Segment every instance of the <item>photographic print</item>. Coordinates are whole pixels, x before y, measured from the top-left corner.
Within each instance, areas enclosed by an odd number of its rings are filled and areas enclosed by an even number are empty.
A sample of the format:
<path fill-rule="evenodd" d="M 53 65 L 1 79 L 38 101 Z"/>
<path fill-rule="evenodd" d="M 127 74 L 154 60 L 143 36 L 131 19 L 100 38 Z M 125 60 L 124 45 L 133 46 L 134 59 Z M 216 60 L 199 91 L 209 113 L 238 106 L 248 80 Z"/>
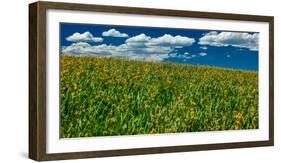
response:
<path fill-rule="evenodd" d="M 274 16 L 268 16 L 161 9 L 51 2 L 40 2 L 29 4 L 29 158 L 37 161 L 132 155 L 195 151 L 268 146 L 274 146 Z"/>
<path fill-rule="evenodd" d="M 106 24 L 90 24 L 60 23 L 60 134 L 60 138 L 72 138 L 106 136 L 175 133 L 232 130 L 247 130 L 259 128 L 258 100 L 259 36 L 259 32 L 247 32 L 212 30 L 181 28 L 167 28 L 132 26 L 122 26 Z"/>

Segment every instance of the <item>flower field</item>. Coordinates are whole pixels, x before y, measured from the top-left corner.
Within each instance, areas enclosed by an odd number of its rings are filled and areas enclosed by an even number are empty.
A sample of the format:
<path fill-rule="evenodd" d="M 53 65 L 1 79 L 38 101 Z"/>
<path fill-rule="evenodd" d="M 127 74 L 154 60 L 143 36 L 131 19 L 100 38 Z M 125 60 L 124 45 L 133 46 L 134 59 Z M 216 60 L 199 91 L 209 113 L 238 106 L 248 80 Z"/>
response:
<path fill-rule="evenodd" d="M 196 66 L 168 63 L 160 63 L 136 61 L 132 61 L 114 58 L 61 56 L 60 62 L 60 111 L 61 119 L 60 134 L 62 138 L 101 136 L 127 135 L 187 132 L 230 130 L 253 129 L 258 129 L 258 76 L 257 72 L 251 71 L 244 71 L 211 67 L 203 66 Z"/>

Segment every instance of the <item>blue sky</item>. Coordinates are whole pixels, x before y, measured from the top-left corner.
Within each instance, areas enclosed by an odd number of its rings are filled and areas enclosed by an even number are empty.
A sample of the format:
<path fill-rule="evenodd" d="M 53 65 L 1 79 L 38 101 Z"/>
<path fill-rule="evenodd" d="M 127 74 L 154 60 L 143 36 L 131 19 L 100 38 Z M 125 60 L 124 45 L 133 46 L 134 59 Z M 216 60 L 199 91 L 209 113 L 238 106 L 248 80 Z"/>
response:
<path fill-rule="evenodd" d="M 84 24 L 61 23 L 60 28 L 60 42 L 61 52 L 63 55 L 84 56 L 104 56 L 156 62 L 170 62 L 182 64 L 205 65 L 228 68 L 258 71 L 258 39 L 259 33 L 249 32 L 232 32 L 226 31 L 202 30 L 166 28 L 146 27 L 124 26 L 106 25 Z"/>

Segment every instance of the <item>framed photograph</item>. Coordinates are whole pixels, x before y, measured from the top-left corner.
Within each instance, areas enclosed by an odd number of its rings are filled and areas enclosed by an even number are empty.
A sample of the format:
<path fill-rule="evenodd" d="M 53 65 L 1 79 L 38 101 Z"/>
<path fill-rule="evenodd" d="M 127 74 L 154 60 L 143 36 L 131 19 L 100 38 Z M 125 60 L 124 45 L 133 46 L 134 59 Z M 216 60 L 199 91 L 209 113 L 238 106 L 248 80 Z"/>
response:
<path fill-rule="evenodd" d="M 274 18 L 269 16 L 246 15 L 157 9 L 48 2 L 37 2 L 29 5 L 29 158 L 36 160 L 51 160 L 130 155 L 236 148 L 270 146 L 274 144 L 273 88 Z"/>

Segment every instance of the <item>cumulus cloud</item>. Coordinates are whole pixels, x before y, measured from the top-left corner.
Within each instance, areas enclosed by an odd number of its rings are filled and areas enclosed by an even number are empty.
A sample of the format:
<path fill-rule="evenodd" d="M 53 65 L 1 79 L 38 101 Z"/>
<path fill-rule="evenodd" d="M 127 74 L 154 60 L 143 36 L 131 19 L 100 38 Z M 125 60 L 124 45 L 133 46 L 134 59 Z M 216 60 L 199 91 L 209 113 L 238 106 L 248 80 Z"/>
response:
<path fill-rule="evenodd" d="M 167 58 L 172 56 L 176 57 L 179 55 L 172 53 L 176 47 L 191 46 L 195 39 L 181 36 L 164 35 L 156 38 L 152 38 L 144 34 L 140 34 L 133 37 L 127 39 L 124 44 L 118 45 L 108 45 L 104 44 L 98 45 L 91 45 L 85 42 L 79 42 L 71 44 L 72 45 L 62 47 L 62 53 L 66 55 L 83 55 L 102 56 L 106 56 L 119 57 L 131 59 L 135 60 L 156 61 L 162 61 Z M 185 54 L 187 55 L 187 51 Z"/>
<path fill-rule="evenodd" d="M 133 48 L 125 44 L 120 45 L 118 46 L 102 44 L 103 45 L 91 45 L 87 43 L 84 43 L 80 42 L 78 43 L 74 43 L 69 46 L 62 47 L 62 53 L 65 55 L 87 56 L 106 56 L 119 57 L 126 58 L 134 60 L 156 61 L 161 61 L 164 59 L 169 57 L 169 55 L 168 54 L 173 50 L 169 47 L 163 47 L 159 48 L 155 47 L 135 48 Z"/>
<path fill-rule="evenodd" d="M 186 61 L 193 58 L 198 57 L 195 55 L 191 55 L 185 56 L 187 55 L 183 55 L 180 57 L 184 60 L 182 61 Z"/>
<path fill-rule="evenodd" d="M 193 38 L 186 37 L 178 35 L 177 36 L 173 36 L 169 34 L 166 34 L 162 36 L 157 38 L 153 38 L 149 41 L 149 45 L 156 46 L 171 46 L 175 47 L 190 46 L 195 42 L 195 39 Z"/>
<path fill-rule="evenodd" d="M 252 51 L 256 51 L 258 50 L 258 46 L 259 34 L 257 33 L 249 34 L 251 33 L 233 32 L 219 32 L 213 31 L 204 35 L 204 36 L 199 39 L 199 44 L 202 45 L 216 46 L 219 47 L 226 46 L 230 46 L 242 48 L 246 48 Z"/>
<path fill-rule="evenodd" d="M 197 57 L 198 56 L 194 54 L 190 54 L 189 52 L 185 52 L 181 54 L 174 53 L 170 53 L 170 57 L 181 59 L 184 61 L 186 61 L 193 58 Z"/>
<path fill-rule="evenodd" d="M 185 46 L 191 46 L 195 41 L 195 39 L 178 35 L 176 36 L 174 36 L 167 34 L 164 35 L 156 38 L 152 38 L 142 33 L 142 34 L 132 37 L 126 40 L 126 43 L 132 46 L 164 46 L 177 47 L 177 48 Z"/>
<path fill-rule="evenodd" d="M 209 48 L 205 46 L 201 46 L 198 48 L 205 50 L 207 50 Z"/>
<path fill-rule="evenodd" d="M 206 56 L 208 54 L 204 52 L 200 52 L 199 55 L 202 56 Z"/>
<path fill-rule="evenodd" d="M 143 33 L 141 34 L 140 34 L 136 36 L 129 38 L 125 41 L 128 46 L 135 47 L 145 47 L 147 43 L 151 40 L 151 37 L 146 35 Z"/>
<path fill-rule="evenodd" d="M 128 37 L 128 34 L 124 33 L 122 33 L 113 28 L 107 31 L 104 31 L 102 34 L 102 36 L 109 37 Z"/>
<path fill-rule="evenodd" d="M 91 33 L 87 31 L 88 32 L 85 32 L 81 34 L 78 32 L 74 33 L 66 38 L 67 41 L 76 42 L 101 42 L 103 41 L 103 38 L 99 37 L 94 37 Z"/>
<path fill-rule="evenodd" d="M 101 56 L 111 55 L 110 51 L 114 49 L 114 47 L 110 46 L 108 46 L 104 44 L 93 46 L 87 43 L 83 42 L 79 42 L 77 43 L 73 43 L 69 46 L 62 47 L 62 53 L 64 54 L 75 55 L 79 56 L 80 55 L 103 55 Z"/>
<path fill-rule="evenodd" d="M 169 56 L 172 57 L 177 57 L 179 55 L 176 53 L 170 53 Z"/>

